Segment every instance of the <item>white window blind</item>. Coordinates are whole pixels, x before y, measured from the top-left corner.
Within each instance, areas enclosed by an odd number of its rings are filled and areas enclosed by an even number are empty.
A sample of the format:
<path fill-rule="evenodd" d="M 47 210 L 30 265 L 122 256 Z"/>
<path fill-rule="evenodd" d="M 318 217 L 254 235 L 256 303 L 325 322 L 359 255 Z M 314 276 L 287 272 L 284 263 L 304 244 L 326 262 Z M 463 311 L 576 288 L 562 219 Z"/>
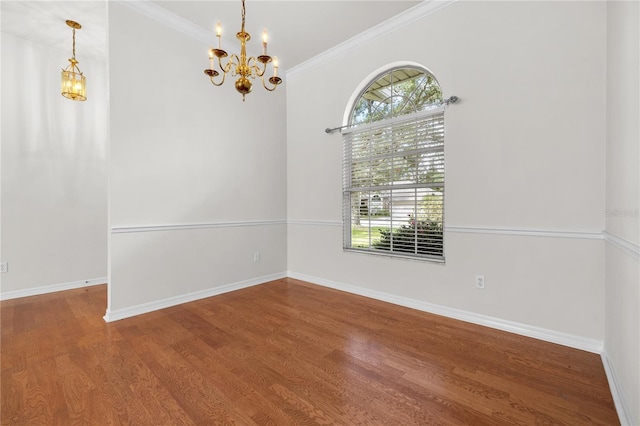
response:
<path fill-rule="evenodd" d="M 443 261 L 444 189 L 444 106 L 356 127 L 343 131 L 344 137 L 343 187 L 344 249 L 407 257 L 421 258 Z"/>

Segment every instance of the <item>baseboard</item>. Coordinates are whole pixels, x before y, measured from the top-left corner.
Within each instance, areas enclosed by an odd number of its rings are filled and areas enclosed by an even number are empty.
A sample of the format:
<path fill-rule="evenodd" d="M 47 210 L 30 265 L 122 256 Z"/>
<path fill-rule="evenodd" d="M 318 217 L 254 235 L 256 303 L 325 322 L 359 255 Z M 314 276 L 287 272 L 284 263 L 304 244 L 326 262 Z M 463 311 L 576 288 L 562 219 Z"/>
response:
<path fill-rule="evenodd" d="M 229 292 L 265 283 L 271 281 L 288 277 L 285 272 L 282 272 L 254 278 L 213 288 L 146 303 L 122 309 L 114 310 L 107 309 L 105 316 L 103 317 L 106 322 L 111 322 L 162 309 L 210 297 Z"/>
<path fill-rule="evenodd" d="M 603 350 L 603 342 L 599 340 L 586 338 L 579 336 L 506 320 L 435 304 L 351 285 L 336 282 L 316 277 L 289 271 L 287 275 L 292 278 L 359 295 L 435 314 L 517 334 L 590 352 L 600 354 Z"/>
<path fill-rule="evenodd" d="M 399 296 L 303 274 L 289 271 L 254 278 L 213 288 L 113 311 L 108 309 L 104 317 L 105 321 L 110 322 L 201 299 L 287 277 L 301 280 L 331 288 L 403 306 L 460 320 L 542 340 L 599 354 L 603 353 L 603 342 L 595 339 L 591 339 L 524 324 L 453 308 Z M 38 295 L 107 283 L 107 277 L 98 278 L 0 293 L 0 300 L 5 300 Z"/>
<path fill-rule="evenodd" d="M 36 287 L 27 289 L 4 292 L 0 293 L 0 300 L 8 300 L 18 298 L 40 295 L 55 292 L 74 289 L 107 283 L 107 277 L 102 277 L 91 279 L 58 284 Z"/>
<path fill-rule="evenodd" d="M 629 410 L 625 401 L 624 394 L 617 378 L 614 367 L 607 355 L 606 350 L 602 351 L 601 356 L 604 368 L 608 381 L 612 396 L 620 422 L 622 426 L 634 426 L 640 424 L 640 419 L 633 419 L 633 413 Z"/>

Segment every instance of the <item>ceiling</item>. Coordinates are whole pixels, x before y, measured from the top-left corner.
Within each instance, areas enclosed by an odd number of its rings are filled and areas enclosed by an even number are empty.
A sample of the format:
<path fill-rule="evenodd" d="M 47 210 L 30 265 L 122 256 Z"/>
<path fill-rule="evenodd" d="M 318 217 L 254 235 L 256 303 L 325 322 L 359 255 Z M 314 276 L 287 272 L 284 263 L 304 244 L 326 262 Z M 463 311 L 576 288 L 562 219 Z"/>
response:
<path fill-rule="evenodd" d="M 52 47 L 67 50 L 71 53 L 72 43 L 72 29 L 65 24 L 66 19 L 75 20 L 81 24 L 83 28 L 76 32 L 76 52 L 79 59 L 89 56 L 106 58 L 107 34 L 107 14 L 105 1 L 23 1 L 1 0 L 0 5 L 1 18 L 0 22 L 2 33 L 8 33 Z"/>
<path fill-rule="evenodd" d="M 254 36 L 247 46 L 250 53 L 260 52 L 262 29 L 267 28 L 269 32 L 269 54 L 278 57 L 283 68 L 291 68 L 387 20 L 420 3 L 420 0 L 354 1 L 339 0 L 334 1 L 301 0 L 295 1 L 246 0 L 246 31 Z M 107 33 L 108 26 L 106 1 L 23 1 L 1 0 L 1 31 L 57 48 L 71 50 L 71 29 L 65 25 L 65 19 L 72 19 L 82 24 L 83 28 L 76 35 L 78 57 L 93 56 L 106 57 Z M 213 45 L 215 40 L 214 28 L 217 21 L 221 21 L 223 28 L 223 45 L 238 44 L 234 34 L 241 28 L 241 2 L 237 0 L 229 1 L 146 1 L 146 5 L 169 15 L 177 15 L 183 23 L 193 26 L 203 34 L 210 33 L 209 44 Z"/>

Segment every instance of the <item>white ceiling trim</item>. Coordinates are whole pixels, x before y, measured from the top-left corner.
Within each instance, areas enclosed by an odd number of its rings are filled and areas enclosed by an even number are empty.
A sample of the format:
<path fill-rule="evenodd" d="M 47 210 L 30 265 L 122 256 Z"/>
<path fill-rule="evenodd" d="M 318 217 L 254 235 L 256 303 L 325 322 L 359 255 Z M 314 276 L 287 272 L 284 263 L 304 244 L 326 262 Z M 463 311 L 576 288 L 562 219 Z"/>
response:
<path fill-rule="evenodd" d="M 190 21 L 179 16 L 157 5 L 152 3 L 148 0 L 142 0 L 140 1 L 122 1 L 119 3 L 125 5 L 141 14 L 158 22 L 166 26 L 176 30 L 194 39 L 205 42 L 211 41 L 212 35 L 204 29 L 194 24 Z"/>
<path fill-rule="evenodd" d="M 324 52 L 317 55 L 306 61 L 287 70 L 280 69 L 288 78 L 342 55 L 364 44 L 375 40 L 404 27 L 414 22 L 438 11 L 452 4 L 458 0 L 424 0 L 423 2 L 351 38 Z M 138 1 L 121 1 L 120 3 L 151 19 L 205 44 L 211 44 L 213 40 L 213 34 L 200 26 L 157 5 L 148 0 L 140 0 Z M 226 46 L 230 46 L 229 53 L 239 55 L 239 45 L 235 42 L 223 39 Z"/>
<path fill-rule="evenodd" d="M 214 41 L 214 34 L 188 20 L 169 11 L 147 0 L 141 0 L 137 1 L 122 1 L 121 4 L 125 5 L 139 13 L 153 20 L 190 37 L 207 45 L 211 45 Z M 223 39 L 225 46 L 231 46 L 226 50 L 231 54 L 240 55 L 239 46 L 237 42 Z"/>
<path fill-rule="evenodd" d="M 438 11 L 452 4 L 458 0 L 424 0 L 423 2 L 353 37 L 322 53 L 317 55 L 302 63 L 291 68 L 287 72 L 287 78 L 290 78 L 304 71 L 317 66 L 322 63 L 338 57 L 366 43 L 371 42 L 377 39 L 402 28 L 414 22 Z"/>

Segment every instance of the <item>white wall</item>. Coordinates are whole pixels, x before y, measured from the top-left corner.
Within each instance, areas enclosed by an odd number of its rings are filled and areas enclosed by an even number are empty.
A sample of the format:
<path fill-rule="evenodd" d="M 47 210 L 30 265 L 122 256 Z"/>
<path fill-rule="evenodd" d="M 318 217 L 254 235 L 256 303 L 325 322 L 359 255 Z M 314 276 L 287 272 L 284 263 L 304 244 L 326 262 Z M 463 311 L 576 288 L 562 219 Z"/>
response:
<path fill-rule="evenodd" d="M 595 350 L 604 337 L 604 246 L 600 234 L 604 227 L 604 165 L 606 53 L 606 4 L 601 2 L 458 2 L 395 32 L 362 45 L 344 55 L 296 73 L 287 82 L 288 162 L 288 267 L 292 274 L 312 281 L 432 304 L 560 333 L 566 338 L 587 339 Z M 341 136 L 324 134 L 323 128 L 341 125 L 351 95 L 369 74 L 396 61 L 418 62 L 434 72 L 446 96 L 459 95 L 461 102 L 448 108 L 446 115 L 446 198 L 445 265 L 389 259 L 343 252 L 341 248 Z M 483 291 L 474 288 L 475 274 L 485 274 L 487 286 Z"/>
<path fill-rule="evenodd" d="M 165 27 L 117 3 L 110 3 L 111 126 L 107 124 L 107 73 L 104 61 L 82 62 L 90 83 L 87 103 L 68 102 L 58 94 L 59 68 L 66 63 L 67 53 L 6 34 L 2 34 L 2 231 L 1 256 L 11 272 L 2 275 L 2 298 L 15 297 L 106 275 L 106 158 L 110 157 L 110 285 L 108 321 L 291 273 L 312 281 L 464 312 L 596 342 L 605 339 L 605 360 L 629 424 L 640 420 L 640 305 L 638 254 L 639 235 L 638 4 L 634 2 L 461 2 L 337 58 L 296 74 L 275 94 L 257 88 L 243 104 L 229 81 L 224 88 L 212 88 L 200 70 L 206 66 L 206 45 Z M 436 74 L 447 96 L 457 94 L 463 101 L 447 110 L 446 265 L 439 265 L 345 253 L 341 250 L 341 143 L 339 135 L 326 135 L 322 129 L 341 124 L 355 90 L 370 73 L 397 61 L 419 62 Z M 472 287 L 476 273 L 486 274 L 487 288 L 482 292 Z M 607 245 L 597 237 L 606 226 Z M 112 139 L 109 155 L 106 140 L 110 130 Z"/>
<path fill-rule="evenodd" d="M 286 268 L 286 138 L 285 93 L 282 87 L 271 94 L 257 85 L 244 103 L 229 79 L 222 87 L 213 87 L 201 70 L 208 67 L 207 43 L 192 39 L 131 9 L 123 3 L 109 2 L 110 89 L 111 93 L 110 203 L 111 248 L 110 253 L 110 300 L 106 319 L 111 320 L 285 275 Z M 260 252 L 260 262 L 254 262 L 254 252 Z"/>
<path fill-rule="evenodd" d="M 607 24 L 608 29 L 607 60 L 608 66 L 607 85 L 606 202 L 606 230 L 609 235 L 606 251 L 606 318 L 605 361 L 610 365 L 623 410 L 627 415 L 627 424 L 640 424 L 640 267 L 640 219 L 639 215 L 640 207 L 640 63 L 640 8 L 637 2 L 607 2 Z"/>
<path fill-rule="evenodd" d="M 81 69 L 87 77 L 87 102 L 73 102 L 60 96 L 60 70 L 68 64 L 70 51 L 60 50 L 2 32 L 2 131 L 1 160 L 2 164 L 1 211 L 2 223 L 1 258 L 9 263 L 9 272 L 1 275 L 3 299 L 25 296 L 84 284 L 86 280 L 103 282 L 107 274 L 107 190 L 106 157 L 108 124 L 106 63 L 103 59 L 78 57 Z"/>

